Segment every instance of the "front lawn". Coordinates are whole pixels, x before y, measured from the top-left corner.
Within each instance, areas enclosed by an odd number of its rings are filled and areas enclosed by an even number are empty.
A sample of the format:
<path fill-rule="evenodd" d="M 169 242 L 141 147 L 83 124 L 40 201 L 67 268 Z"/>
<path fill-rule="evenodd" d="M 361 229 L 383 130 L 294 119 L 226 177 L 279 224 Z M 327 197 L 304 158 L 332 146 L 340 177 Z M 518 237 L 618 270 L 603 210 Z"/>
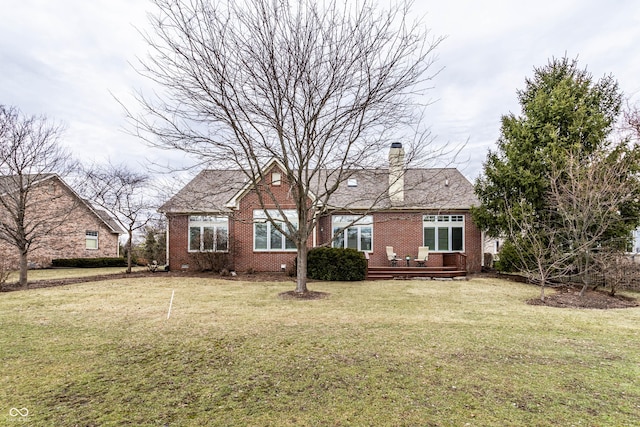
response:
<path fill-rule="evenodd" d="M 328 299 L 302 301 L 278 299 L 278 293 L 293 289 L 293 282 L 264 283 L 160 276 L 114 280 L 0 294 L 0 358 L 0 424 L 37 426 L 66 425 L 96 426 L 115 425 L 158 426 L 250 425 L 255 426 L 559 426 L 636 426 L 640 418 L 640 308 L 609 310 L 562 309 L 528 305 L 523 302 L 540 294 L 538 288 L 494 279 L 476 279 L 467 282 L 389 281 L 350 283 L 310 283 L 310 289 L 331 293 Z M 166 316 L 175 290 L 170 319 Z"/>

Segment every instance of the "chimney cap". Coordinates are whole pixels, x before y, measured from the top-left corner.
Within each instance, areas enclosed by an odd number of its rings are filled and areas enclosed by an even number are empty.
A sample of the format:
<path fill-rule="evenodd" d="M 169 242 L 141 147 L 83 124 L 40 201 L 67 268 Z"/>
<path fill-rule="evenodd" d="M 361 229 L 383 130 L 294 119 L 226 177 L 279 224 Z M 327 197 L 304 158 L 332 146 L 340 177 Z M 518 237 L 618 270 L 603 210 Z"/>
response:
<path fill-rule="evenodd" d="M 391 148 L 402 148 L 402 143 L 398 142 L 394 142 L 391 144 Z"/>

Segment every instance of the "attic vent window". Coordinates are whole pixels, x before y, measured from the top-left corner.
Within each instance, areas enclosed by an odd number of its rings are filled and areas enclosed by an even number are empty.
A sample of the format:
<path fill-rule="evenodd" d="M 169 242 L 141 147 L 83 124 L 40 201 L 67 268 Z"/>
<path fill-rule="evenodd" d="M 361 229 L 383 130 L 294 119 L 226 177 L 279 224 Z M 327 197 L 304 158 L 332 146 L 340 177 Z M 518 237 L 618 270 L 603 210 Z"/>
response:
<path fill-rule="evenodd" d="M 353 178 L 349 178 L 347 182 L 348 187 L 357 187 L 357 179 Z"/>
<path fill-rule="evenodd" d="M 275 186 L 280 186 L 281 184 L 281 174 L 277 172 L 273 172 L 271 177 L 272 179 L 272 185 Z"/>

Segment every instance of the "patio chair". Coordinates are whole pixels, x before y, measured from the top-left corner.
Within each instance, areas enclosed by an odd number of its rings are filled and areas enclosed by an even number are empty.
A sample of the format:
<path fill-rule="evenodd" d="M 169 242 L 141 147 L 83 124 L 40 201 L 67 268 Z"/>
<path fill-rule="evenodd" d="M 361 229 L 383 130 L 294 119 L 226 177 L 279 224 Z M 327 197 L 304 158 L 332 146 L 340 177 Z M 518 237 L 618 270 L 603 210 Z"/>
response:
<path fill-rule="evenodd" d="M 390 265 L 394 267 L 397 266 L 397 262 L 398 260 L 392 246 L 386 246 L 386 249 L 387 257 L 390 263 Z"/>
<path fill-rule="evenodd" d="M 420 267 L 424 267 L 426 262 L 427 262 L 429 253 L 429 247 L 427 246 L 423 246 L 418 248 L 418 255 L 414 260 L 416 264 Z"/>

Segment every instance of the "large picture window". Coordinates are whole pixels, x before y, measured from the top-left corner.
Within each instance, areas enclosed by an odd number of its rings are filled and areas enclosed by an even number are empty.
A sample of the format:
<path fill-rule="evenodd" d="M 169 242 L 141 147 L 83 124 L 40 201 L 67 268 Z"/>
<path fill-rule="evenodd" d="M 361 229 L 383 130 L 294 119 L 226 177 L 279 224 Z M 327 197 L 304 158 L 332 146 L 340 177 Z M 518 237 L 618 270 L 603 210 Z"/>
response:
<path fill-rule="evenodd" d="M 372 216 L 367 216 L 361 217 L 350 215 L 334 215 L 332 218 L 333 242 L 333 247 L 338 248 L 352 248 L 361 251 L 368 252 L 372 251 L 373 244 L 372 240 L 373 232 L 373 220 Z"/>
<path fill-rule="evenodd" d="M 254 250 L 259 251 L 296 251 L 295 243 L 291 240 L 286 238 L 267 218 L 267 213 L 262 210 L 254 210 L 253 218 L 254 220 Z M 283 229 L 287 226 L 282 216 L 278 210 L 268 210 L 269 216 L 279 223 L 279 227 Z M 295 210 L 282 210 L 287 219 L 294 227 L 297 226 L 297 214 Z"/>
<path fill-rule="evenodd" d="M 439 252 L 464 252 L 464 215 L 423 215 L 423 237 L 424 245 L 429 247 L 430 251 Z"/>
<path fill-rule="evenodd" d="M 228 240 L 229 236 L 228 217 L 224 216 L 217 216 L 200 215 L 198 216 L 189 216 L 189 252 L 223 252 L 228 251 Z"/>

